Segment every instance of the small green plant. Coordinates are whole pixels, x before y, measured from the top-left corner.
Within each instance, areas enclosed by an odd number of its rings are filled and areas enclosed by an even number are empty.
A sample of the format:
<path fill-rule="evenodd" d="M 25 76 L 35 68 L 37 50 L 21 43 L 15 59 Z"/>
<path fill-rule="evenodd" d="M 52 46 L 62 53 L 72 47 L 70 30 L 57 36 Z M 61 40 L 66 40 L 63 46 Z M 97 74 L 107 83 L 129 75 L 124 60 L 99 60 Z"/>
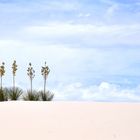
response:
<path fill-rule="evenodd" d="M 5 89 L 1 90 L 0 88 L 0 101 L 8 101 L 7 90 Z"/>
<path fill-rule="evenodd" d="M 31 93 L 31 91 L 27 91 L 27 93 L 24 97 L 23 95 L 23 100 L 26 101 L 39 101 L 39 95 L 36 91 L 32 91 Z"/>
<path fill-rule="evenodd" d="M 0 67 L 0 72 L 1 84 L 1 88 L 0 88 L 2 92 L 2 87 L 3 89 L 2 84 L 2 79 L 5 73 L 5 66 L 4 68 L 5 63 L 3 61 L 2 64 Z"/>
<path fill-rule="evenodd" d="M 46 63 L 45 61 L 45 66 L 43 68 L 42 66 L 41 73 L 44 79 L 44 96 L 46 93 L 46 82 L 49 72 L 50 74 L 50 69 L 49 68 L 46 64 Z"/>
<path fill-rule="evenodd" d="M 27 75 L 29 76 L 30 80 L 30 91 L 32 94 L 32 83 L 33 79 L 35 76 L 35 70 L 33 68 L 31 63 L 29 63 L 29 66 L 27 70 Z"/>
<path fill-rule="evenodd" d="M 39 92 L 40 98 L 43 102 L 44 101 L 52 101 L 52 100 L 54 96 L 54 94 L 52 92 L 48 91 L 44 93 L 45 92 L 41 91 Z"/>
<path fill-rule="evenodd" d="M 26 92 L 28 93 L 24 95 L 22 99 L 26 101 L 51 101 L 53 99 L 54 95 L 54 94 L 49 91 L 46 91 L 46 84 L 47 78 L 50 72 L 50 70 L 48 66 L 46 65 L 46 61 L 44 66 L 42 66 L 41 71 L 42 77 L 43 75 L 44 89 L 42 91 L 38 92 L 34 90 L 33 89 L 33 80 L 35 76 L 35 70 L 33 68 L 31 63 L 29 63 L 29 65 L 27 69 L 27 75 L 29 76 L 30 82 L 30 90 Z M 3 88 L 3 77 L 5 74 L 5 64 L 3 61 L 2 64 L 0 66 L 0 101 L 16 100 L 20 99 L 22 98 L 20 98 L 23 92 L 21 88 L 16 87 L 16 73 L 18 69 L 18 67 L 16 63 L 16 60 L 14 60 L 12 64 L 12 72 L 13 80 L 13 84 L 11 88 Z"/>
<path fill-rule="evenodd" d="M 17 69 L 17 65 L 15 59 L 12 65 L 12 69 L 13 79 L 13 94 L 15 92 L 16 93 L 18 91 L 14 91 L 18 89 L 15 89 L 15 78 Z"/>
<path fill-rule="evenodd" d="M 23 92 L 22 89 L 15 87 L 17 88 L 12 89 L 14 88 L 10 88 L 7 90 L 8 96 L 8 98 L 11 100 L 18 100 L 20 96 L 21 96 Z"/>

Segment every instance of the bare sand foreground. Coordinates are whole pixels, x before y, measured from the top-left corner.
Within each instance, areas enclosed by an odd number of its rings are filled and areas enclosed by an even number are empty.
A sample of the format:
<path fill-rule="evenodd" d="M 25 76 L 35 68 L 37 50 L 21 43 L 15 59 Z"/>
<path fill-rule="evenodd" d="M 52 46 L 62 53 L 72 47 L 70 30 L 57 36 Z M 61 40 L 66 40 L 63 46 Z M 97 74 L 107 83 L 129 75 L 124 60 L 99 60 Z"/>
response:
<path fill-rule="evenodd" d="M 105 103 L 83 102 L 26 102 L 19 101 L 15 102 L 6 102 L 0 103 L 0 140 L 140 140 L 140 104 L 136 103 Z"/>

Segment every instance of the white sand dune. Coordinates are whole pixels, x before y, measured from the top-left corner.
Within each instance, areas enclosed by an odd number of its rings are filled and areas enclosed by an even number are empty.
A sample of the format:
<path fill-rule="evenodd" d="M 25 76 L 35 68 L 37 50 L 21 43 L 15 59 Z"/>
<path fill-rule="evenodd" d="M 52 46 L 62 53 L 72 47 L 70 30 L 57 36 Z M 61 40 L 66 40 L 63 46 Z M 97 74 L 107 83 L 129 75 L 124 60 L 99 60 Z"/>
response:
<path fill-rule="evenodd" d="M 4 102 L 0 103 L 0 140 L 140 140 L 140 103 L 105 103 L 83 102 L 26 102 L 18 101 L 16 102 Z"/>

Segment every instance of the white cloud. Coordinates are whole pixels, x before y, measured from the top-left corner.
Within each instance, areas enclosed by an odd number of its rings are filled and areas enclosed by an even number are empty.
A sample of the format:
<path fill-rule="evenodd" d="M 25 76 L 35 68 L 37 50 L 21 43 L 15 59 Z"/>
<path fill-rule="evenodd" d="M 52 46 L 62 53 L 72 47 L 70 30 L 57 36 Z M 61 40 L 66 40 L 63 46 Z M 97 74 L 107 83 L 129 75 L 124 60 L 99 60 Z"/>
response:
<path fill-rule="evenodd" d="M 0 9 L 1 7 L 0 11 L 2 11 L 6 13 L 11 13 L 9 12 L 16 13 L 20 12 L 24 13 L 28 12 L 28 13 L 46 11 L 53 11 L 51 12 L 58 11 L 70 11 L 75 10 L 80 7 L 78 6 L 80 5 L 79 3 L 75 1 L 71 2 L 61 0 L 59 1 L 54 0 L 52 1 L 48 1 L 44 0 L 40 1 L 35 0 L 33 1 L 28 1 L 24 0 L 26 1 L 22 1 L 10 2 L 10 1 L 6 3 L 1 3 L 0 1 Z"/>
<path fill-rule="evenodd" d="M 91 15 L 91 13 L 81 13 L 77 15 L 79 16 L 77 17 L 84 17 L 82 18 L 86 17 L 90 17 Z"/>
<path fill-rule="evenodd" d="M 45 5 L 47 6 L 48 5 L 49 9 L 54 10 L 62 10 L 67 11 L 72 10 L 70 11 L 75 10 L 78 8 L 79 8 L 79 3 L 78 3 L 75 1 L 71 2 L 67 1 L 51 1 L 48 3 L 48 1 Z M 43 4 L 42 5 L 43 7 Z"/>
<path fill-rule="evenodd" d="M 100 83 L 102 84 L 86 87 L 84 87 L 81 83 L 77 83 L 69 85 L 64 86 L 63 84 L 62 84 L 54 90 L 53 90 L 55 94 L 55 100 L 75 100 L 92 101 L 117 101 L 115 102 L 124 101 L 140 101 L 140 97 L 139 86 L 133 89 L 123 89 L 118 85 L 112 84 L 105 82 Z"/>
<path fill-rule="evenodd" d="M 118 44 L 134 45 L 138 45 L 140 44 L 140 40 L 138 39 L 140 35 L 140 26 L 139 24 L 121 25 L 103 25 L 83 24 L 77 24 L 63 23 L 59 22 L 57 23 L 51 23 L 44 26 L 29 26 L 26 28 L 25 28 L 23 32 L 24 36 L 25 36 L 31 39 L 36 39 L 40 40 L 45 38 L 48 41 L 52 43 L 54 42 L 60 43 L 60 42 L 64 43 L 65 42 L 69 43 L 71 42 L 75 42 L 75 43 L 80 41 L 89 44 L 87 43 L 91 43 L 93 45 L 99 45 L 97 46 L 104 45 L 104 46 Z"/>
<path fill-rule="evenodd" d="M 112 5 L 107 9 L 106 16 L 108 18 L 112 17 L 117 11 L 119 9 L 119 5 L 118 4 L 114 4 Z"/>

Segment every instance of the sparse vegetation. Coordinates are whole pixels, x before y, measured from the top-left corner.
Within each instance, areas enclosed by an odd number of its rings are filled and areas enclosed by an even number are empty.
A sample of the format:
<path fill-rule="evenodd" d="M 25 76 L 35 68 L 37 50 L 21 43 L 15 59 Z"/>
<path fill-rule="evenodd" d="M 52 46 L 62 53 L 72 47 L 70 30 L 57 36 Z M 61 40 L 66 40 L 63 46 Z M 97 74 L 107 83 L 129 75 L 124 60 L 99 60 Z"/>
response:
<path fill-rule="evenodd" d="M 31 91 L 27 91 L 27 93 L 24 97 L 23 95 L 23 100 L 26 101 L 39 101 L 39 95 L 36 91 L 32 91 L 31 93 Z"/>
<path fill-rule="evenodd" d="M 14 89 L 12 88 L 7 89 L 8 96 L 9 100 L 18 100 L 20 96 L 21 96 L 23 92 L 22 89 L 16 87 L 16 89 L 14 86 Z"/>
<path fill-rule="evenodd" d="M 39 92 L 40 98 L 40 100 L 43 101 L 52 101 L 52 100 L 54 96 L 54 94 L 52 92 L 48 91 L 44 93 L 45 92 L 41 91 Z"/>
<path fill-rule="evenodd" d="M 0 101 L 8 101 L 8 97 L 7 92 L 4 88 L 3 91 L 1 88 L 0 90 Z"/>
<path fill-rule="evenodd" d="M 5 64 L 3 61 L 1 66 L 0 64 L 0 101 L 16 100 L 21 99 L 25 101 L 52 101 L 54 94 L 52 92 L 48 91 L 46 91 L 46 82 L 49 72 L 50 74 L 50 70 L 49 68 L 46 64 L 46 61 L 44 67 L 41 68 L 41 73 L 43 77 L 44 81 L 43 85 L 44 87 L 44 89 L 43 90 L 38 92 L 35 90 L 33 90 L 33 80 L 35 76 L 35 70 L 33 68 L 31 63 L 30 62 L 27 71 L 27 75 L 29 76 L 30 82 L 30 90 L 26 91 L 28 92 L 26 93 L 25 94 L 21 88 L 16 87 L 15 82 L 17 67 L 16 61 L 15 59 L 12 65 L 13 82 L 13 87 L 9 88 L 3 88 L 3 77 L 5 73 Z M 21 95 L 24 93 L 24 95 L 22 97 Z"/>

